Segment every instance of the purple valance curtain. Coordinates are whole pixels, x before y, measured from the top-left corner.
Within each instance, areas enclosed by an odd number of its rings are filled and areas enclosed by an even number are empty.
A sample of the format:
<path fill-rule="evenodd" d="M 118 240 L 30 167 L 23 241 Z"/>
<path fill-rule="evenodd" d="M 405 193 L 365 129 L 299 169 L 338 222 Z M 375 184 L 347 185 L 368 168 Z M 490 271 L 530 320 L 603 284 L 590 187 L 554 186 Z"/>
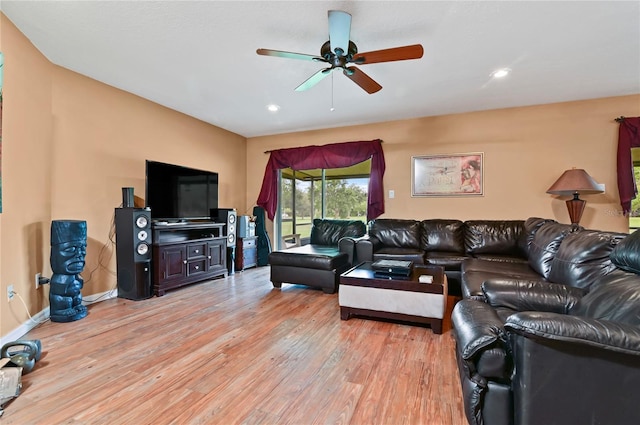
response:
<path fill-rule="evenodd" d="M 371 170 L 368 193 L 367 221 L 372 220 L 384 213 L 383 177 L 385 170 L 385 162 L 380 139 L 369 141 L 346 142 L 319 146 L 315 145 L 297 148 L 290 148 L 271 151 L 269 160 L 267 164 L 260 194 L 256 204 L 264 208 L 270 221 L 274 219 L 277 206 L 277 198 L 278 170 L 288 168 L 295 170 L 327 169 L 348 167 L 364 161 L 371 158 Z"/>
<path fill-rule="evenodd" d="M 637 189 L 634 174 L 631 148 L 640 147 L 640 117 L 629 118 L 624 116 L 617 120 L 620 122 L 619 127 L 619 135 L 617 157 L 617 171 L 619 195 L 622 209 L 625 215 L 631 211 L 631 201 L 637 196 Z"/>

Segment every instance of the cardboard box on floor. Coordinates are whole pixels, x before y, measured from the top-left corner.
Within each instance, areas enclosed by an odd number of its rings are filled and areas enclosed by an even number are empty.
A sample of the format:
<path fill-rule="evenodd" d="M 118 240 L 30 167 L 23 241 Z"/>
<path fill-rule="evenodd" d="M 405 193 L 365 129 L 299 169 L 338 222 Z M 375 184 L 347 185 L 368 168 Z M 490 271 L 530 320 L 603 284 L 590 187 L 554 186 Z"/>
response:
<path fill-rule="evenodd" d="M 22 367 L 18 367 L 6 366 L 10 359 L 8 358 L 2 358 L 0 361 L 0 416 L 2 416 L 4 404 L 19 395 L 22 385 L 21 381 L 22 371 Z"/>

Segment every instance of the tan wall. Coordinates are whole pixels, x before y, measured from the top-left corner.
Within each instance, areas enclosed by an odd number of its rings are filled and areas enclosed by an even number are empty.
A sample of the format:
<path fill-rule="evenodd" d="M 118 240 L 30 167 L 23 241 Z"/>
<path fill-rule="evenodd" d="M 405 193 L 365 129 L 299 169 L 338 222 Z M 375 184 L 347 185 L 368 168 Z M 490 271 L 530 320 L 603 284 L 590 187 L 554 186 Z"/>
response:
<path fill-rule="evenodd" d="M 2 50 L 6 56 L 3 140 L 3 211 L 0 220 L 2 244 L 0 268 L 1 278 L 0 304 L 2 321 L 0 335 L 6 335 L 28 319 L 19 300 L 6 304 L 6 286 L 11 283 L 25 300 L 32 315 L 48 306 L 48 286 L 36 292 L 33 281 L 34 273 L 41 271 L 48 277 L 51 273 L 49 264 L 50 224 L 51 219 L 79 219 L 87 221 L 88 245 L 82 295 L 86 299 L 116 287 L 114 246 L 110 238 L 114 209 L 122 203 L 121 187 L 133 186 L 137 197 L 144 198 L 145 182 L 145 158 L 219 172 L 220 180 L 219 205 L 246 211 L 246 139 L 242 137 L 51 64 L 29 42 L 2 14 Z"/>
<path fill-rule="evenodd" d="M 51 167 L 50 163 L 53 121 L 51 114 L 52 103 L 51 92 L 52 81 L 51 74 L 52 66 L 4 16 L 0 14 L 0 48 L 4 55 L 2 160 L 2 197 L 3 211 L 0 215 L 0 302 L 1 336 L 27 319 L 23 306 L 17 298 L 9 305 L 6 301 L 7 286 L 12 285 L 25 300 L 32 315 L 49 305 L 42 291 L 36 293 L 30 277 L 38 271 L 50 274 L 48 258 L 49 251 L 44 245 L 49 243 L 49 236 L 45 231 L 50 220 L 51 186 Z"/>
<path fill-rule="evenodd" d="M 544 193 L 565 170 L 573 167 L 584 168 L 597 182 L 606 184 L 606 194 L 581 196 L 587 203 L 581 224 L 589 228 L 626 232 L 628 220 L 621 215 L 616 182 L 616 157 L 618 124 L 613 119 L 619 116 L 640 116 L 640 95 L 630 96 L 432 117 L 323 130 L 250 138 L 247 145 L 247 170 L 264 170 L 268 159 L 266 150 L 382 138 L 387 170 L 384 177 L 386 218 L 520 219 L 537 216 L 569 222 L 565 199 Z M 484 151 L 484 197 L 411 197 L 411 156 Z M 264 173 L 255 172 L 247 176 L 247 205 L 256 204 Z M 388 199 L 388 190 L 395 190 L 395 199 Z"/>

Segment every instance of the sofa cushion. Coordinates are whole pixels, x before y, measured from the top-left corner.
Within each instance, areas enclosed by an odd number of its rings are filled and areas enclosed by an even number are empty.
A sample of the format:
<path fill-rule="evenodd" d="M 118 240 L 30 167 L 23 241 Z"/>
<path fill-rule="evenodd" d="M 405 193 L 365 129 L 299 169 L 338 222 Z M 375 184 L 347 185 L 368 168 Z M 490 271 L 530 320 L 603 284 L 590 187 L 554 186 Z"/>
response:
<path fill-rule="evenodd" d="M 527 259 L 519 256 L 508 255 L 498 254 L 481 254 L 473 257 L 481 260 L 497 262 L 522 263 L 528 263 Z"/>
<path fill-rule="evenodd" d="M 383 247 L 377 251 L 373 255 L 373 261 L 385 259 L 407 261 L 411 261 L 415 264 L 424 264 L 423 255 L 423 251 L 418 249 L 397 247 Z"/>
<path fill-rule="evenodd" d="M 474 220 L 465 222 L 465 231 L 464 236 L 465 250 L 468 255 L 476 256 L 482 254 L 503 254 L 523 257 L 524 253 L 521 249 L 520 240 L 523 234 L 524 228 L 524 221 L 520 220 Z"/>
<path fill-rule="evenodd" d="M 480 299 L 485 299 L 482 290 L 482 285 L 485 280 L 497 278 L 511 278 L 516 279 L 539 280 L 544 281 L 543 277 L 536 272 L 525 262 L 505 262 L 487 261 L 474 258 L 470 258 L 463 261 L 461 266 L 462 274 L 461 278 L 462 282 L 461 290 L 463 298 Z"/>
<path fill-rule="evenodd" d="M 435 251 L 443 251 L 462 254 L 464 253 L 464 223 L 458 220 L 430 219 L 421 221 L 421 246 L 426 252 Z"/>
<path fill-rule="evenodd" d="M 463 273 L 473 272 L 486 273 L 494 273 L 503 275 L 504 277 L 521 278 L 546 280 L 531 268 L 527 262 L 506 261 L 500 262 L 483 260 L 476 258 L 468 258 L 462 262 L 462 269 Z"/>
<path fill-rule="evenodd" d="M 327 270 L 332 270 L 348 264 L 348 254 L 339 252 L 338 248 L 319 245 L 304 245 L 306 246 L 296 247 L 278 251 L 274 251 L 269 254 L 269 264 L 272 266 L 282 265 L 283 266 L 298 267 Z"/>
<path fill-rule="evenodd" d="M 628 236 L 616 246 L 611 254 L 611 260 L 616 266 L 624 270 L 638 274 L 640 274 L 640 231 L 636 230 L 635 232 Z"/>
<path fill-rule="evenodd" d="M 535 233 L 529 247 L 528 261 L 531 268 L 546 279 L 548 279 L 551 270 L 551 266 L 553 259 L 559 248 L 561 243 L 568 234 L 575 230 L 579 230 L 579 227 L 555 222 L 548 222 L 541 225 Z"/>
<path fill-rule="evenodd" d="M 363 221 L 355 220 L 344 220 L 322 219 L 314 219 L 310 237 L 310 243 L 316 245 L 322 245 L 337 246 L 340 239 L 344 237 L 362 237 L 366 232 L 366 227 Z"/>
<path fill-rule="evenodd" d="M 616 270 L 602 278 L 602 283 L 593 288 L 590 292 L 580 299 L 576 304 L 569 312 L 570 315 L 587 317 L 595 319 L 605 320 L 625 323 L 634 326 L 640 326 L 640 310 L 637 305 L 640 305 L 640 276 L 634 273 L 626 272 L 622 270 Z"/>
<path fill-rule="evenodd" d="M 425 264 L 429 264 L 443 266 L 446 271 L 459 271 L 461 267 L 461 262 L 468 258 L 466 255 L 455 252 L 425 252 L 424 257 Z"/>
<path fill-rule="evenodd" d="M 615 266 L 610 258 L 610 254 L 619 243 L 626 235 L 621 233 L 605 232 L 584 229 L 569 234 L 565 237 L 552 260 L 549 281 L 586 289 L 601 277 L 615 270 Z"/>
<path fill-rule="evenodd" d="M 523 236 L 520 241 L 520 245 L 523 252 L 525 252 L 528 258 L 529 247 L 537 230 L 544 224 L 548 222 L 555 222 L 555 220 L 536 217 L 531 217 L 524 221 L 524 226 Z"/>
<path fill-rule="evenodd" d="M 378 238 L 384 246 L 393 247 L 409 248 L 417 250 L 421 249 L 420 222 L 416 220 L 400 219 L 376 219 L 373 223 L 369 232 L 370 237 Z"/>

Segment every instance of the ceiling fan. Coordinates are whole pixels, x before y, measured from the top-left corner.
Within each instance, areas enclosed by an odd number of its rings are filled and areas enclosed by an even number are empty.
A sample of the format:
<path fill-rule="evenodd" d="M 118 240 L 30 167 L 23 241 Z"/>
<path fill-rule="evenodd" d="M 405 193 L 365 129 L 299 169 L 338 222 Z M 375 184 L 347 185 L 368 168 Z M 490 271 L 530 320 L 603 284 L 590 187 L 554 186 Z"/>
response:
<path fill-rule="evenodd" d="M 418 44 L 386 49 L 362 53 L 358 53 L 356 45 L 350 39 L 351 15 L 347 12 L 336 10 L 328 10 L 329 40 L 323 44 L 320 50 L 320 56 L 267 49 L 256 49 L 259 55 L 314 61 L 328 63 L 330 67 L 319 70 L 295 89 L 297 91 L 303 91 L 311 88 L 327 76 L 334 70 L 340 68 L 345 76 L 346 76 L 370 94 L 375 93 L 383 87 L 358 68 L 348 64 L 362 65 L 377 63 L 421 58 L 423 54 L 423 46 Z"/>

